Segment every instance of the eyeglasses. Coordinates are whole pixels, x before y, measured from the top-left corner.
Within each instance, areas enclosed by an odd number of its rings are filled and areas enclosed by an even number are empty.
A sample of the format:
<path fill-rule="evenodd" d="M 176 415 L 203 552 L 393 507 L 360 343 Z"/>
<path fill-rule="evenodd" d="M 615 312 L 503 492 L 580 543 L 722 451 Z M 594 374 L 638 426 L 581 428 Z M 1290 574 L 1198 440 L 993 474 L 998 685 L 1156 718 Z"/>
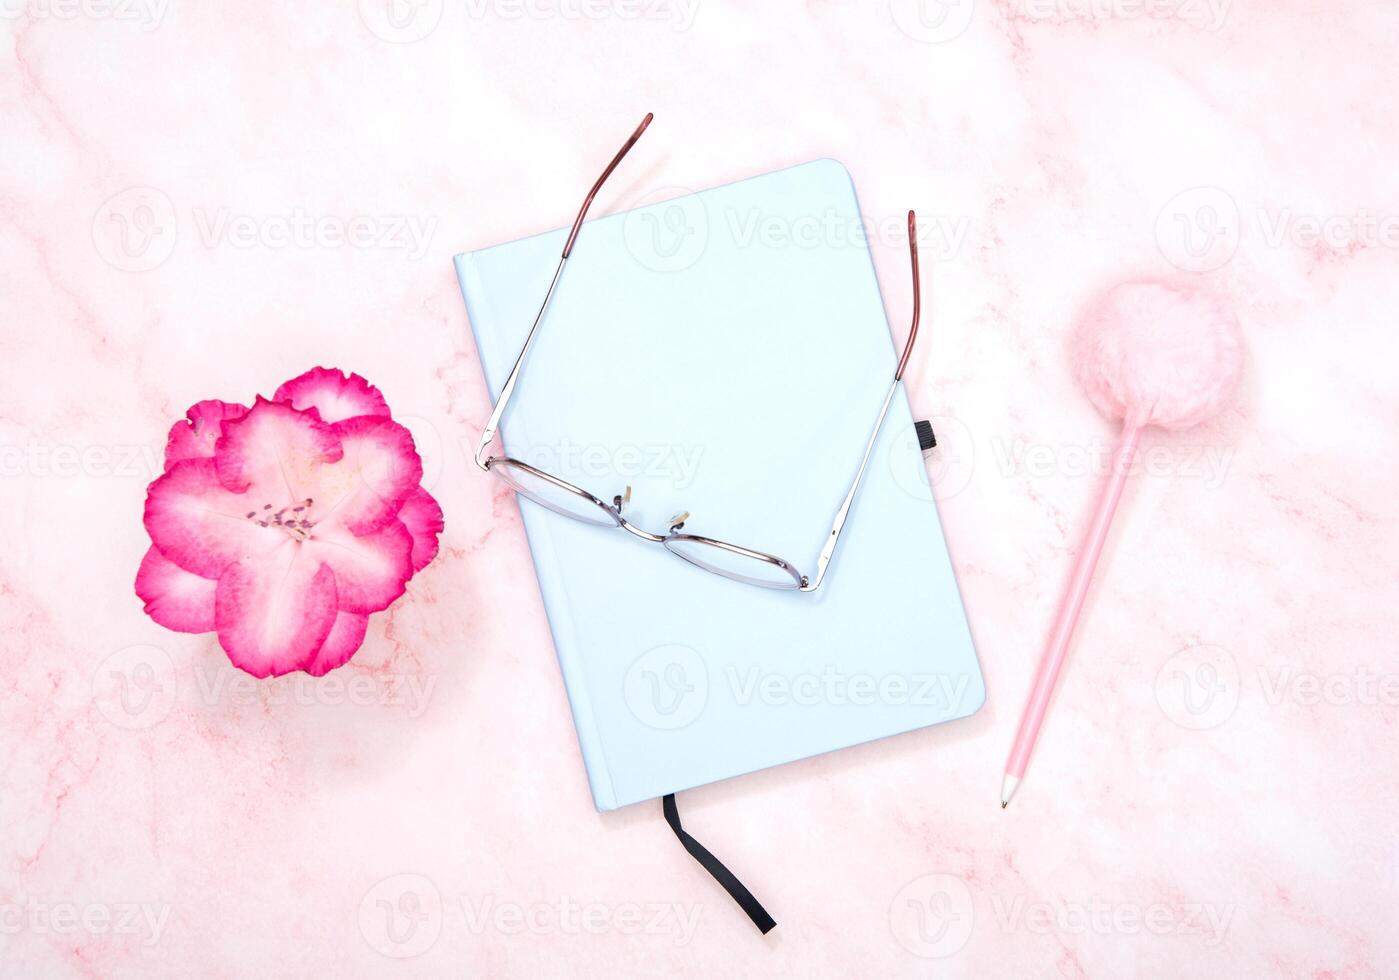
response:
<path fill-rule="evenodd" d="M 549 287 L 528 334 L 482 434 L 474 460 L 481 469 L 497 475 L 515 491 L 550 510 L 583 523 L 611 529 L 620 528 L 645 541 L 661 545 L 690 564 L 741 583 L 769 588 L 814 592 L 821 585 L 869 463 L 870 456 L 908 362 L 918 332 L 920 296 L 915 212 L 908 212 L 908 232 L 913 284 L 913 313 L 908 338 L 854 478 L 836 514 L 817 561 L 814 577 L 802 574 L 792 563 L 767 553 L 684 531 L 688 512 L 674 517 L 664 535 L 633 525 L 625 515 L 632 488 L 608 502 L 578 486 L 511 456 L 487 456 L 526 359 L 595 195 L 651 123 L 654 114 L 648 113 L 592 186 L 574 220 Z"/>

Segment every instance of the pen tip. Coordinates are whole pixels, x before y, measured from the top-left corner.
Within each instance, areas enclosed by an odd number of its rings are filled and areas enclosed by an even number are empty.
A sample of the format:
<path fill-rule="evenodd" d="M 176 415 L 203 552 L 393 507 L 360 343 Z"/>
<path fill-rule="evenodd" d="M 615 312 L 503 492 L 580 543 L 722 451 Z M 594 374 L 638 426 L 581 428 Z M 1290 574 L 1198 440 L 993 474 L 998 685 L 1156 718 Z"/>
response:
<path fill-rule="evenodd" d="M 1008 804 L 1009 801 L 1004 800 L 1001 802 L 1001 806 L 1003 810 L 1007 808 Z"/>

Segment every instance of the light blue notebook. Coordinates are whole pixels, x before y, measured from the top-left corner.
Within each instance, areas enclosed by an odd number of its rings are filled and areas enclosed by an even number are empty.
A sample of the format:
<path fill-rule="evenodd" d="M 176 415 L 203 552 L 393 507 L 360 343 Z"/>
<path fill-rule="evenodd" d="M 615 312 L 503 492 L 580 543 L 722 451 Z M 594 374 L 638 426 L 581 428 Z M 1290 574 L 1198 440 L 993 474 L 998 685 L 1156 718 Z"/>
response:
<path fill-rule="evenodd" d="M 662 534 L 675 514 L 690 512 L 684 530 L 775 554 L 810 573 L 856 469 L 896 365 L 895 351 L 848 172 L 833 160 L 818 161 L 585 223 L 500 428 L 508 452 L 610 500 L 631 485 L 630 521 Z M 971 714 L 984 702 L 983 682 L 902 387 L 896 397 L 825 583 L 813 594 L 748 587 L 696 569 L 662 548 L 621 531 L 584 526 L 522 499 L 520 505 L 596 806 L 604 810 Z M 546 293 L 567 229 L 459 255 L 455 263 L 487 382 L 498 394 Z"/>

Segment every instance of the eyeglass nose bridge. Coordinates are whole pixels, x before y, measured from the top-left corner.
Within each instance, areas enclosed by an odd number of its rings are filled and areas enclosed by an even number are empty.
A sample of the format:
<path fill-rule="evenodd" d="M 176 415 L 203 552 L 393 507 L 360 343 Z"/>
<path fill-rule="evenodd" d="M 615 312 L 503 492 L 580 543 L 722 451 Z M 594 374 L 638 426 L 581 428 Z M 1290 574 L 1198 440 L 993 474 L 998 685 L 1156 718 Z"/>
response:
<path fill-rule="evenodd" d="M 627 519 L 618 514 L 620 525 L 623 529 L 636 536 L 649 542 L 656 543 L 660 543 L 666 540 L 664 536 L 654 534 L 629 522 Z"/>
<path fill-rule="evenodd" d="M 630 522 L 624 515 L 625 506 L 630 503 L 632 495 L 632 485 L 626 485 L 624 493 L 614 495 L 611 508 L 619 523 L 620 527 L 637 537 L 652 543 L 662 543 L 669 537 L 679 532 L 690 515 L 688 511 L 678 514 L 668 522 L 668 533 L 663 535 L 653 533 Z"/>

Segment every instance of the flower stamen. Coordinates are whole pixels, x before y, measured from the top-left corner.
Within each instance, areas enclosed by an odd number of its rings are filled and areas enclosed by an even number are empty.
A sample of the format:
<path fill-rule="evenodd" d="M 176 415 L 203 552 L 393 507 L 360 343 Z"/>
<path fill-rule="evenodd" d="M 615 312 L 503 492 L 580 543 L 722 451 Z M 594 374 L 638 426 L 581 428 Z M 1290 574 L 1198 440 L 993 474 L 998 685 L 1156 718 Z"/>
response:
<path fill-rule="evenodd" d="M 264 504 L 261 510 L 248 511 L 244 517 L 260 527 L 276 527 L 281 528 L 297 541 L 311 539 L 310 531 L 317 523 L 310 519 L 310 512 L 314 502 L 312 498 L 307 498 L 298 506 L 288 505 L 272 513 L 272 503 Z"/>

